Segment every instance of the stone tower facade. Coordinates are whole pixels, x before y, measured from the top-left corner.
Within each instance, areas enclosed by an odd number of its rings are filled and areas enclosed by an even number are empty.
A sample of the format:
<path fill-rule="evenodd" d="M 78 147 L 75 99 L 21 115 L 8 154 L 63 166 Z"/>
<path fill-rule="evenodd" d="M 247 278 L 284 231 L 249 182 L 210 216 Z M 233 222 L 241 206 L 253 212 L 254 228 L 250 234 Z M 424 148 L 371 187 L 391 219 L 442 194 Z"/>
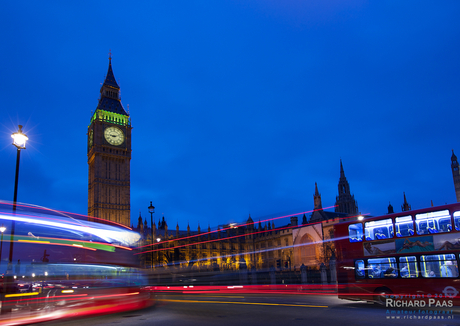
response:
<path fill-rule="evenodd" d="M 129 115 L 122 106 L 120 95 L 120 88 L 114 76 L 110 56 L 109 65 L 105 80 L 100 90 L 100 96 L 97 108 L 92 116 L 88 130 L 88 163 L 89 169 L 88 192 L 88 215 L 95 217 L 130 226 L 130 171 L 131 149 L 131 124 Z"/>
<path fill-rule="evenodd" d="M 356 200 L 354 199 L 354 195 L 351 195 L 350 191 L 350 187 L 348 182 L 345 176 L 341 159 L 340 161 L 340 177 L 338 187 L 338 191 L 339 195 L 336 197 L 336 201 L 335 206 L 336 204 L 335 212 L 350 214 L 358 214 L 358 208 Z"/>
<path fill-rule="evenodd" d="M 315 181 L 315 186 L 314 203 L 314 210 L 322 210 L 321 194 L 318 191 L 317 183 Z"/>
<path fill-rule="evenodd" d="M 404 213 L 404 211 L 410 211 L 411 209 L 411 205 L 408 204 L 406 197 L 405 192 L 403 192 L 404 200 L 402 207 L 401 205 L 401 209 Z"/>
<path fill-rule="evenodd" d="M 452 149 L 451 163 L 452 161 L 451 165 L 453 177 L 454 184 L 455 188 L 456 198 L 457 202 L 460 202 L 460 177 L 459 164 L 456 155 L 455 155 L 453 150 Z"/>

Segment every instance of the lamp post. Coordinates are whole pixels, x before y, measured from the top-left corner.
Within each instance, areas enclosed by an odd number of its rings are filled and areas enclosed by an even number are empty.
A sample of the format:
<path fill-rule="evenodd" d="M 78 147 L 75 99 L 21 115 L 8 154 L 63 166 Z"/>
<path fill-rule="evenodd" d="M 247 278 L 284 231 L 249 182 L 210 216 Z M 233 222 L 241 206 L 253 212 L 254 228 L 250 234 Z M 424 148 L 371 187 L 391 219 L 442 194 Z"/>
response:
<path fill-rule="evenodd" d="M 15 176 L 14 196 L 13 203 L 13 212 L 17 211 L 16 210 L 17 197 L 18 181 L 19 170 L 20 154 L 21 149 L 25 149 L 26 141 L 28 138 L 22 131 L 22 125 L 18 125 L 19 128 L 18 132 L 12 134 L 11 136 L 13 139 L 13 144 L 17 149 L 16 171 Z"/>
<path fill-rule="evenodd" d="M 11 135 L 13 139 L 13 144 L 17 149 L 16 169 L 15 176 L 14 194 L 13 205 L 13 214 L 17 213 L 16 212 L 18 184 L 20 153 L 21 149 L 25 149 L 26 142 L 28 138 L 22 131 L 22 125 L 18 125 L 19 130 Z M 5 293 L 12 293 L 14 288 L 12 284 L 14 282 L 13 273 L 13 266 L 12 262 L 13 256 L 14 234 L 15 228 L 15 220 L 12 220 L 11 226 L 10 239 L 10 243 L 8 263 L 6 272 L 6 276 L 4 280 L 3 287 Z M 9 311 L 11 309 L 5 309 L 2 304 L 2 313 Z M 3 237 L 3 231 L 2 233 L 2 239 Z"/>
<path fill-rule="evenodd" d="M 152 246 L 151 250 L 152 268 L 153 270 L 154 262 L 154 258 L 153 260 L 154 255 L 153 250 L 154 237 L 154 233 L 153 228 L 154 228 L 153 219 L 153 213 L 155 212 L 155 208 L 152 204 L 152 201 L 150 201 L 150 205 L 148 208 L 149 212 L 151 216 L 151 242 Z"/>
<path fill-rule="evenodd" d="M 28 138 L 22 131 L 22 125 L 18 125 L 19 130 L 11 135 L 13 139 L 13 144 L 17 149 L 16 171 L 15 176 L 14 196 L 13 203 L 13 215 L 16 211 L 17 197 L 18 183 L 19 167 L 20 157 L 20 153 L 21 149 L 25 149 L 26 142 Z M 12 268 L 13 245 L 15 226 L 15 220 L 12 221 L 11 234 L 10 248 L 9 255 L 9 266 L 11 263 L 11 270 Z"/>
<path fill-rule="evenodd" d="M 2 249 L 3 243 L 3 234 L 6 229 L 6 227 L 4 227 L 3 223 L 2 226 L 0 228 L 1 235 L 0 244 L 0 264 L 1 262 Z"/>
<path fill-rule="evenodd" d="M 157 252 L 156 250 L 157 256 L 157 260 L 158 266 L 164 267 L 163 266 L 163 260 L 162 258 L 164 257 L 161 257 L 161 266 L 160 263 L 160 257 L 162 250 L 159 250 L 163 248 L 163 246 L 159 243 L 161 242 L 161 238 L 159 236 L 156 240 L 158 244 L 157 247 Z"/>

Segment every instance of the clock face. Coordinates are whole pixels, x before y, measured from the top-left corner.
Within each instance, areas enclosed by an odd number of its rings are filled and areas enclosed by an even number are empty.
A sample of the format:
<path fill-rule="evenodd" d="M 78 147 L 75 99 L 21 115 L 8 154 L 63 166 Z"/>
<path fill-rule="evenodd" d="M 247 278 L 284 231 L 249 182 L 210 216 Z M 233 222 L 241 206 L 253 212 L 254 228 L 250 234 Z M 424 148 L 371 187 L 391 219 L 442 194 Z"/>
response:
<path fill-rule="evenodd" d="M 107 127 L 104 132 L 104 136 L 107 142 L 112 145 L 114 146 L 118 146 L 124 143 L 124 134 L 122 130 L 116 127 Z"/>

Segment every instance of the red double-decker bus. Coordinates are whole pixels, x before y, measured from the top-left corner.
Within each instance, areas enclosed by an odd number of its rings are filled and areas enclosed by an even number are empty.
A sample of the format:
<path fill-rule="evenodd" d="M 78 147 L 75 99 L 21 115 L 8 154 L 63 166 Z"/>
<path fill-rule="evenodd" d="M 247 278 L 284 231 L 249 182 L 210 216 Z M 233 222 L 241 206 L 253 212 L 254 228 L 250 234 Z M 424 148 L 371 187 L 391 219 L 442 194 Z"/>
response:
<path fill-rule="evenodd" d="M 126 227 L 102 220 L 95 222 L 96 218 L 75 214 L 60 212 L 36 206 L 19 205 L 12 212 L 10 204 L 0 202 L 0 325 L 19 325 L 65 318 L 128 311 L 148 307 L 154 304 L 153 296 L 145 275 L 133 253 L 140 235 Z"/>
<path fill-rule="evenodd" d="M 460 286 L 459 270 L 460 238 L 460 203 L 409 211 L 364 219 L 343 222 L 335 225 L 336 248 L 338 259 L 337 266 L 338 282 L 344 286 L 339 286 L 338 295 L 340 299 L 375 301 L 383 303 L 390 297 L 397 295 L 412 299 L 435 300 L 438 305 L 451 305 L 459 298 Z"/>

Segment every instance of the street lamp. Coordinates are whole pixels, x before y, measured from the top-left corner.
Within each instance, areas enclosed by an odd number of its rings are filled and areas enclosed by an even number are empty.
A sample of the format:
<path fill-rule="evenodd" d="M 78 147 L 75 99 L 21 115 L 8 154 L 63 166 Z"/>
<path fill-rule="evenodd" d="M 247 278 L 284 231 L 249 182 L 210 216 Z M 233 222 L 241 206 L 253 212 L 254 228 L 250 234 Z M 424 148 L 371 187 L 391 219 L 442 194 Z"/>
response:
<path fill-rule="evenodd" d="M 4 227 L 3 223 L 2 226 L 0 228 L 1 235 L 0 244 L 0 264 L 1 262 L 2 249 L 3 243 L 3 234 L 6 229 L 6 227 Z"/>
<path fill-rule="evenodd" d="M 13 139 L 13 144 L 17 149 L 16 169 L 15 176 L 14 194 L 13 205 L 13 214 L 17 213 L 16 212 L 17 199 L 18 181 L 19 170 L 20 154 L 21 149 L 25 149 L 27 139 L 29 138 L 22 132 L 22 125 L 19 125 L 19 130 L 11 135 Z M 5 293 L 13 293 L 13 288 L 12 283 L 14 282 L 13 273 L 13 267 L 12 263 L 13 253 L 14 235 L 15 227 L 15 221 L 13 220 L 11 224 L 10 241 L 9 256 L 6 274 L 6 277 L 3 284 Z M 2 305 L 2 313 L 5 311 Z M 3 238 L 3 231 L 2 233 L 2 240 Z M 6 280 L 6 286 L 4 285 Z"/>
<path fill-rule="evenodd" d="M 152 200 L 148 209 L 151 216 L 151 242 L 152 246 L 151 250 L 152 268 L 153 270 L 154 262 L 154 258 L 153 260 L 154 255 L 153 250 L 154 237 L 153 226 L 153 213 L 155 212 L 155 208 L 152 204 Z"/>
<path fill-rule="evenodd" d="M 20 155 L 20 151 L 21 149 L 25 149 L 26 142 L 28 138 L 22 131 L 22 125 L 18 125 L 19 129 L 18 132 L 12 134 L 11 136 L 13 139 L 13 144 L 17 149 L 16 171 L 15 176 L 14 196 L 13 203 L 13 212 L 17 211 L 16 210 L 17 196 L 18 181 L 19 169 Z"/>
<path fill-rule="evenodd" d="M 20 153 L 21 149 L 25 149 L 26 142 L 28 138 L 22 131 L 22 125 L 19 125 L 19 130 L 11 135 L 13 139 L 13 144 L 17 149 L 16 171 L 15 176 L 14 196 L 13 203 L 13 213 L 17 212 L 16 211 L 17 198 L 18 180 L 19 171 Z M 13 246 L 15 226 L 15 220 L 12 221 L 10 240 L 9 263 L 11 270 L 12 268 Z"/>

